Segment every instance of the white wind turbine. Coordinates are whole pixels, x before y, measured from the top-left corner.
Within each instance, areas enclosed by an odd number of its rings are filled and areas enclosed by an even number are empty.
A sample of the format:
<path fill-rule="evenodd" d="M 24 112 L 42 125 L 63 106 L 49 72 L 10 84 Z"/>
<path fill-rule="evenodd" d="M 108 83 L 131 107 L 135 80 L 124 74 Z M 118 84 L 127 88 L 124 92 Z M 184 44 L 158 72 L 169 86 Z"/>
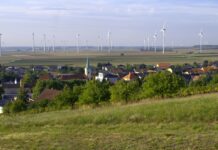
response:
<path fill-rule="evenodd" d="M 46 34 L 43 35 L 44 39 L 44 53 L 46 53 L 46 51 L 47 43 L 46 45 L 47 41 L 46 42 L 47 38 L 46 40 Z"/>
<path fill-rule="evenodd" d="M 55 35 L 53 35 L 53 42 L 52 47 L 54 53 L 55 51 Z"/>
<path fill-rule="evenodd" d="M 0 58 L 2 55 L 2 34 L 0 32 Z"/>
<path fill-rule="evenodd" d="M 157 33 L 155 33 L 153 37 L 154 41 L 154 48 L 156 54 L 157 48 L 156 42 L 157 40 Z"/>
<path fill-rule="evenodd" d="M 165 54 L 165 33 L 167 29 L 166 30 L 165 24 L 164 24 L 161 30 L 163 38 L 163 42 L 162 40 L 163 44 L 163 54 Z"/>
<path fill-rule="evenodd" d="M 111 34 L 110 30 L 108 33 L 108 45 L 109 43 L 108 47 L 109 45 L 108 49 L 108 53 L 111 53 L 112 47 Z"/>
<path fill-rule="evenodd" d="M 202 46 L 204 35 L 202 29 L 199 34 L 198 34 L 200 38 L 200 53 L 202 53 Z"/>
<path fill-rule="evenodd" d="M 32 43 L 33 41 L 32 45 L 33 43 L 32 48 L 32 52 L 35 52 L 35 33 L 33 31 L 32 36 Z"/>
<path fill-rule="evenodd" d="M 81 52 L 80 51 L 80 34 L 77 34 L 77 53 Z"/>
<path fill-rule="evenodd" d="M 149 52 L 150 50 L 150 39 L 151 38 L 147 37 L 147 48 Z"/>

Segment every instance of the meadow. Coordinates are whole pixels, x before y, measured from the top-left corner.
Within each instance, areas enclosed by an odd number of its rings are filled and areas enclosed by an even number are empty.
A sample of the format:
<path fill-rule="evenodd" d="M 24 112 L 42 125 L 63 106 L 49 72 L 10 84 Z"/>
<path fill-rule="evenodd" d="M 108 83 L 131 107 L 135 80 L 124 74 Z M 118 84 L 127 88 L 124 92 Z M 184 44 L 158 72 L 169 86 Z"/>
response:
<path fill-rule="evenodd" d="M 119 150 L 128 149 L 128 150 L 135 149 L 192 149 L 218 149 L 218 96 L 217 93 L 214 94 L 199 95 L 185 98 L 179 98 L 159 100 L 145 100 L 137 103 L 124 105 L 116 104 L 109 106 L 103 106 L 96 108 L 82 108 L 74 110 L 66 110 L 33 114 L 26 113 L 8 116 L 4 115 L 0 116 L 0 148 L 3 149 L 61 149 L 72 149 L 76 150 L 91 149 L 121 149 Z"/>
<path fill-rule="evenodd" d="M 173 52 L 168 52 L 164 55 L 160 52 L 156 53 L 150 52 L 128 51 L 127 52 L 123 51 L 112 52 L 110 55 L 106 52 L 82 52 L 78 54 L 74 52 L 64 52 L 48 53 L 44 54 L 44 53 L 17 52 L 6 54 L 0 59 L 0 63 L 6 65 L 22 66 L 37 65 L 62 65 L 81 66 L 85 66 L 86 61 L 87 57 L 89 57 L 91 64 L 95 66 L 98 63 L 105 63 L 109 62 L 114 65 L 125 64 L 123 65 L 130 64 L 156 64 L 162 62 L 174 64 L 178 64 L 198 62 L 202 62 L 206 60 L 212 61 L 217 60 L 218 52 L 214 51 L 206 51 L 200 54 L 196 52 L 197 53 L 190 53 L 184 50 Z"/>

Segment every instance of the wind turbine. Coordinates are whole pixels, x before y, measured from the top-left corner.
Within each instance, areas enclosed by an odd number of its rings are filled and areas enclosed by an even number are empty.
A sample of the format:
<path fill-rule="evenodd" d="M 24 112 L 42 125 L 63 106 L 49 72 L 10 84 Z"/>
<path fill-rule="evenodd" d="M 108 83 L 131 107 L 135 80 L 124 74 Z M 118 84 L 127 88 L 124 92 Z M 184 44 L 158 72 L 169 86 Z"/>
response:
<path fill-rule="evenodd" d="M 108 49 L 108 53 L 111 53 L 112 47 L 111 36 L 111 32 L 109 30 L 108 35 L 108 42 L 109 46 Z"/>
<path fill-rule="evenodd" d="M 150 39 L 151 38 L 147 37 L 147 46 L 149 52 L 150 50 Z"/>
<path fill-rule="evenodd" d="M 154 48 L 156 54 L 157 48 L 156 42 L 157 40 L 157 33 L 155 33 L 153 37 L 154 41 Z"/>
<path fill-rule="evenodd" d="M 32 48 L 32 52 L 35 52 L 35 33 L 33 31 L 32 36 L 32 41 L 33 39 L 32 43 L 33 41 L 32 45 L 33 43 Z"/>
<path fill-rule="evenodd" d="M 2 34 L 0 32 L 0 58 L 2 55 Z"/>
<path fill-rule="evenodd" d="M 80 49 L 80 34 L 77 34 L 77 53 L 79 53 Z"/>
<path fill-rule="evenodd" d="M 46 34 L 43 35 L 44 39 L 44 53 L 46 53 L 46 46 L 47 48 L 46 41 L 47 43 L 46 38 Z"/>
<path fill-rule="evenodd" d="M 165 35 L 166 29 L 165 24 L 164 24 L 161 30 L 163 38 L 163 54 L 165 54 Z"/>
<path fill-rule="evenodd" d="M 52 47 L 54 53 L 55 51 L 55 35 L 53 35 L 53 42 Z"/>
<path fill-rule="evenodd" d="M 200 38 L 200 53 L 202 53 L 202 44 L 204 35 L 202 29 L 199 34 L 198 34 Z"/>
<path fill-rule="evenodd" d="M 146 38 L 144 38 L 144 50 L 147 50 L 146 45 Z"/>

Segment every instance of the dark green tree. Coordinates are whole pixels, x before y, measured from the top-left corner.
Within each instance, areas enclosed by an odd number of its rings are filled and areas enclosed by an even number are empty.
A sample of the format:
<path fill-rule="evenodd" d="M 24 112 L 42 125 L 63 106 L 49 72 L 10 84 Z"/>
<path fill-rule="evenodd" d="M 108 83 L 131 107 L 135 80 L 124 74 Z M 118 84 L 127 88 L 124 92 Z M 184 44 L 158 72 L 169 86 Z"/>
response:
<path fill-rule="evenodd" d="M 153 75 L 149 75 L 145 80 L 143 84 L 143 89 L 142 93 L 144 97 L 167 97 L 175 95 L 178 91 L 186 85 L 184 79 L 179 76 L 175 74 L 172 74 L 168 72 L 160 72 Z"/>
<path fill-rule="evenodd" d="M 79 103 L 82 104 L 93 104 L 97 105 L 101 102 L 104 102 L 109 100 L 110 99 L 109 84 L 108 82 L 102 82 L 102 83 L 98 81 L 90 80 L 92 81 L 88 81 L 84 87 L 83 91 L 80 96 L 79 99 Z"/>

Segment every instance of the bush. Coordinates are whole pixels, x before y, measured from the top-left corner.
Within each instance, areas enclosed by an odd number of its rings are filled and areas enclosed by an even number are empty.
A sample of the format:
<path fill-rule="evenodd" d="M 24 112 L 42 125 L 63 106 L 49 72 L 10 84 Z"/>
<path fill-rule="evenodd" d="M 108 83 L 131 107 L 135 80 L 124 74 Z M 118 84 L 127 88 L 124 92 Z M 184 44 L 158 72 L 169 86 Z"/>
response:
<path fill-rule="evenodd" d="M 172 74 L 168 72 L 160 72 L 153 75 L 149 75 L 145 80 L 143 84 L 142 96 L 145 98 L 152 97 L 171 97 L 177 94 L 180 89 L 186 86 L 185 81 L 185 80 L 179 76 L 175 74 Z"/>
<path fill-rule="evenodd" d="M 16 113 L 24 111 L 27 109 L 27 106 L 25 102 L 21 100 L 17 100 L 13 102 L 11 102 L 6 104 L 3 109 L 4 113 Z"/>
<path fill-rule="evenodd" d="M 111 96 L 111 101 L 125 101 L 126 103 L 131 100 L 136 100 L 138 97 L 140 89 L 141 88 L 140 85 L 139 81 L 134 81 L 126 82 L 122 80 L 120 81 L 118 81 L 115 85 L 110 88 Z"/>
<path fill-rule="evenodd" d="M 97 105 L 101 102 L 105 102 L 109 100 L 110 99 L 109 84 L 108 82 L 102 82 L 102 83 L 98 81 L 95 81 L 91 80 L 93 81 L 88 81 L 85 86 L 82 93 L 81 94 L 79 98 L 79 103 L 82 104 L 93 104 Z"/>

